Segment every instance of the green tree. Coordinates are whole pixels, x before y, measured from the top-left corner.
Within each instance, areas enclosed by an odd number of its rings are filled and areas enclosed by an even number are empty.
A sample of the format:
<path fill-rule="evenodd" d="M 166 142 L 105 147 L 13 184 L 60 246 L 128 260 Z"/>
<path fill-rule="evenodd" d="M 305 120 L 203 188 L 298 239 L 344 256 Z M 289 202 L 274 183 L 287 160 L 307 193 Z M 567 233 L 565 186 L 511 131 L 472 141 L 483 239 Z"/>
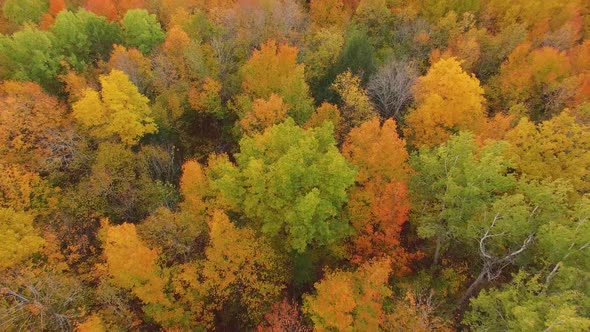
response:
<path fill-rule="evenodd" d="M 410 158 L 411 167 L 417 172 L 410 182 L 412 205 L 417 207 L 414 211 L 415 221 L 419 235 L 424 238 L 435 238 L 436 246 L 434 254 L 434 266 L 438 263 L 443 250 L 449 247 L 450 240 L 465 233 L 466 222 L 475 215 L 481 208 L 494 201 L 496 194 L 506 192 L 515 186 L 515 179 L 506 172 L 510 164 L 503 158 L 503 154 L 508 146 L 505 142 L 495 142 L 478 151 L 473 135 L 468 133 L 461 133 L 440 147 L 430 149 L 424 148 Z"/>
<path fill-rule="evenodd" d="M 64 57 L 76 70 L 81 71 L 88 65 L 98 60 L 105 60 L 109 55 L 112 49 L 112 45 L 121 42 L 121 31 L 118 25 L 108 22 L 104 17 L 100 17 L 93 13 L 81 9 L 75 13 L 68 11 L 61 11 L 57 16 L 55 22 L 51 27 L 51 31 L 56 37 L 56 46 Z"/>
<path fill-rule="evenodd" d="M 524 272 L 519 272 L 509 284 L 499 289 L 492 289 L 484 291 L 476 298 L 472 300 L 471 305 L 472 309 L 465 318 L 464 323 L 475 331 L 495 330 L 512 331 L 587 331 L 590 327 L 590 320 L 587 315 L 587 304 L 586 295 L 575 289 L 558 292 L 551 292 L 545 283 L 540 280 L 540 275 L 529 275 Z"/>
<path fill-rule="evenodd" d="M 149 13 L 143 9 L 133 9 L 128 11 L 127 12 L 121 22 L 123 29 L 124 42 L 127 47 L 133 47 L 139 49 L 142 53 L 146 54 L 150 53 L 153 48 L 164 41 L 165 35 L 155 15 Z"/>
<path fill-rule="evenodd" d="M 227 200 L 240 209 L 263 233 L 282 241 L 287 248 L 303 252 L 311 245 L 332 243 L 343 236 L 348 226 L 346 221 L 336 218 L 347 198 L 346 189 L 353 184 L 356 173 L 346 162 L 335 146 L 332 123 L 327 122 L 319 128 L 305 130 L 295 125 L 294 120 L 288 119 L 283 123 L 270 128 L 262 134 L 243 138 L 240 142 L 240 153 L 236 155 L 237 166 L 227 161 L 219 164 L 211 170 L 214 185 Z"/>
<path fill-rule="evenodd" d="M 3 67 L 0 72 L 4 79 L 11 79 L 23 81 L 33 81 L 38 83 L 46 89 L 55 89 L 57 85 L 56 77 L 60 69 L 59 63 L 61 59 L 55 46 L 55 38 L 51 33 L 43 31 L 27 26 L 22 30 L 15 33 L 11 36 L 0 36 L 0 67 Z"/>
<path fill-rule="evenodd" d="M 362 82 L 366 83 L 371 75 L 376 71 L 375 49 L 370 40 L 365 29 L 361 29 L 354 27 L 345 34 L 344 47 L 340 46 L 340 41 L 333 36 L 325 36 L 330 39 L 324 42 L 329 43 L 320 47 L 326 47 L 331 52 L 341 50 L 340 54 L 334 64 L 323 70 L 325 73 L 312 88 L 314 97 L 319 100 L 327 100 L 331 102 L 337 102 L 336 94 L 329 88 L 333 83 L 337 76 L 348 70 L 354 75 L 359 76 Z M 326 56 L 322 56 L 327 63 L 322 66 L 330 64 L 334 61 Z M 318 52 L 322 51 L 321 48 Z"/>
<path fill-rule="evenodd" d="M 49 1 L 45 0 L 7 0 L 3 2 L 2 11 L 5 17 L 13 24 L 20 25 L 28 21 L 35 23 L 39 23 L 43 15 L 49 8 Z"/>

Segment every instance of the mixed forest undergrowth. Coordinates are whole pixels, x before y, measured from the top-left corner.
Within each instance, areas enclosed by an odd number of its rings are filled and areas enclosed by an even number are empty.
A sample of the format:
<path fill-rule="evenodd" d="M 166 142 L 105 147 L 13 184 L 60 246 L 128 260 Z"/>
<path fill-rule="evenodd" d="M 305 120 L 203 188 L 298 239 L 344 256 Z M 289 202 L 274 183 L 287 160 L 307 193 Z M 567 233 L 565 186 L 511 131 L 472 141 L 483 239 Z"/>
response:
<path fill-rule="evenodd" d="M 13 0 L 0 2 L 0 331 L 14 331 L 590 331 L 590 2 L 581 0 Z"/>

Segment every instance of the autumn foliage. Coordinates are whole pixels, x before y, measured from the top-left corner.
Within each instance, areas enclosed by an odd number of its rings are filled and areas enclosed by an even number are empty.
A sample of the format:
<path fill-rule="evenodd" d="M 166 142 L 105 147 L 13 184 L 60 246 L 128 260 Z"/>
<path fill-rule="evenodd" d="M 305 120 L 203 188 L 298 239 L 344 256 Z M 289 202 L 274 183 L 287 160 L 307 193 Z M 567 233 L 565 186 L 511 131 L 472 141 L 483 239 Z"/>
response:
<path fill-rule="evenodd" d="M 408 0 L 0 0 L 0 331 L 569 331 L 590 331 L 590 0 Z"/>
<path fill-rule="evenodd" d="M 460 67 L 460 62 L 453 58 L 439 60 L 431 67 L 426 75 L 419 78 L 415 88 L 415 98 L 418 107 L 414 110 L 410 111 L 406 119 L 408 126 L 407 133 L 412 144 L 419 146 L 431 146 L 439 144 L 447 140 L 454 131 L 467 130 L 478 133 L 485 120 L 483 91 L 476 77 L 466 74 Z"/>

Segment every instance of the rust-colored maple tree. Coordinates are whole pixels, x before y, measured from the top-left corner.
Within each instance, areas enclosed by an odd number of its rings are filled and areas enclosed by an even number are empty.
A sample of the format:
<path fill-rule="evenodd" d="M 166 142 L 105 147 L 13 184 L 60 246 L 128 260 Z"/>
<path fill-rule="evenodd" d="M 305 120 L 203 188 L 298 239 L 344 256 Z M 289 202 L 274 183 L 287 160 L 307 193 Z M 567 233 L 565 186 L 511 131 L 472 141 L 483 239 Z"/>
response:
<path fill-rule="evenodd" d="M 328 272 L 323 279 L 315 284 L 315 295 L 304 295 L 304 303 L 303 310 L 313 322 L 315 331 L 377 331 L 384 326 L 384 317 L 383 302 L 392 293 L 387 283 L 391 270 L 390 263 L 387 259 L 363 264 L 354 272 L 337 271 Z"/>
<path fill-rule="evenodd" d="M 384 255 L 391 257 L 395 275 L 401 275 L 409 271 L 407 266 L 412 257 L 400 244 L 401 227 L 407 222 L 410 209 L 407 187 L 405 183 L 408 178 L 410 171 L 407 161 L 408 155 L 405 145 L 405 141 L 398 136 L 395 120 L 389 119 L 381 126 L 378 117 L 373 119 L 352 130 L 346 139 L 342 149 L 345 156 L 351 163 L 359 168 L 356 179 L 357 185 L 351 192 L 348 209 L 354 227 L 357 233 L 353 238 L 350 250 L 351 260 L 356 263 L 362 263 L 372 258 Z"/>

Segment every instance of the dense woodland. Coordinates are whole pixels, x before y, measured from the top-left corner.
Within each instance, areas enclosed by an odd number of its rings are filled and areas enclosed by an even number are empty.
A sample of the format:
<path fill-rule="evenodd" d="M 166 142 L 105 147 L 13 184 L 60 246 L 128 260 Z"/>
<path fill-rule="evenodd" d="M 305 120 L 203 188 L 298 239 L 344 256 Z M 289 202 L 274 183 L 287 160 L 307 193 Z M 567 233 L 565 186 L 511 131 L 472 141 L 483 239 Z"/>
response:
<path fill-rule="evenodd" d="M 3 0 L 0 23 L 0 330 L 5 331 L 492 331 L 590 331 L 590 1 L 579 0 Z"/>

